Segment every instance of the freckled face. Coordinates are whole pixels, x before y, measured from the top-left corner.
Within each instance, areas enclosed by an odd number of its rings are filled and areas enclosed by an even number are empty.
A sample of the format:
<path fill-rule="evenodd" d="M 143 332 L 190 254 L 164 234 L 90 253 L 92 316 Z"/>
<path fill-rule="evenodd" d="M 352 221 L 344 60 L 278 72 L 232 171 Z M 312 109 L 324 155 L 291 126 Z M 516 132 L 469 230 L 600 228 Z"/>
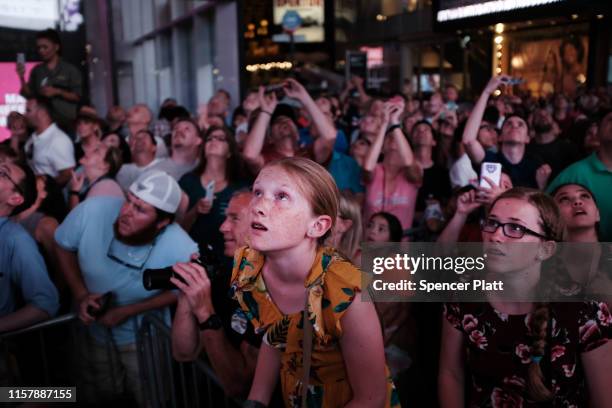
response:
<path fill-rule="evenodd" d="M 317 218 L 313 215 L 310 203 L 298 187 L 297 180 L 279 167 L 269 165 L 260 172 L 253 186 L 253 197 L 250 204 L 250 246 L 261 252 L 270 252 L 291 249 L 304 242 L 307 238 L 307 232 Z"/>

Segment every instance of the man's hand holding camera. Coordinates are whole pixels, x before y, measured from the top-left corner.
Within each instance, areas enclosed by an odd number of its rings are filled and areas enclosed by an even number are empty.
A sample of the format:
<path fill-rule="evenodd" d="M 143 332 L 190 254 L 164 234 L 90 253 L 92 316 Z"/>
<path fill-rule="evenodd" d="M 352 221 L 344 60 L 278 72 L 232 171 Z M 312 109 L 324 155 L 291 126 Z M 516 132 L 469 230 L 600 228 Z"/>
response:
<path fill-rule="evenodd" d="M 180 303 L 187 302 L 189 308 L 196 317 L 199 322 L 205 322 L 211 315 L 215 313 L 211 298 L 211 283 L 205 269 L 197 263 L 188 262 L 174 264 L 173 271 L 185 281 L 183 282 L 176 277 L 170 278 L 170 282 L 181 290 L 178 301 Z"/>

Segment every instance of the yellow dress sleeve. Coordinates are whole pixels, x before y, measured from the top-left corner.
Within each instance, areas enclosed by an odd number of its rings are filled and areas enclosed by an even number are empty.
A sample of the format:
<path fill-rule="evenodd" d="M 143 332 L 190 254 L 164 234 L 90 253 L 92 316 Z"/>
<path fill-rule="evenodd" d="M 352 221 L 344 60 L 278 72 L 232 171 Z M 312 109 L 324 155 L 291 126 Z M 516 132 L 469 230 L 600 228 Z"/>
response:
<path fill-rule="evenodd" d="M 325 276 L 325 281 L 323 287 L 324 296 L 323 297 L 322 306 L 325 324 L 332 336 L 339 338 L 342 334 L 342 328 L 341 321 L 342 317 L 354 300 L 361 301 L 360 295 L 362 284 L 362 279 L 360 270 L 338 254 L 334 254 Z"/>

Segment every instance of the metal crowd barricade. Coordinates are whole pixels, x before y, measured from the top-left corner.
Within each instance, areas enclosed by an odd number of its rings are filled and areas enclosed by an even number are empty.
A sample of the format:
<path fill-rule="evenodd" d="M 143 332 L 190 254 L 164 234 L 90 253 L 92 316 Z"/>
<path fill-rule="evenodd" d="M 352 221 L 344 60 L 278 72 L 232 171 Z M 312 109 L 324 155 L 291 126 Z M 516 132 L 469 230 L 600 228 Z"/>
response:
<path fill-rule="evenodd" d="M 173 359 L 171 348 L 171 329 L 158 317 L 152 314 L 148 314 L 143 317 L 137 336 L 141 381 L 144 385 L 145 398 L 147 405 L 154 408 L 163 407 L 241 407 L 241 402 L 226 396 L 220 383 L 209 364 L 203 357 L 191 363 L 180 363 Z"/>
<path fill-rule="evenodd" d="M 74 351 L 84 339 L 82 331 L 84 327 L 79 321 L 75 313 L 70 313 L 22 329 L 0 334 L 0 376 L 2 369 L 6 370 L 4 380 L 9 382 L 5 385 L 18 386 L 63 386 L 67 384 L 73 384 L 78 375 L 74 371 Z M 107 329 L 104 347 L 111 367 L 110 376 L 116 392 L 117 382 L 115 376 L 115 368 L 118 363 L 113 352 L 114 344 L 110 331 Z M 24 357 L 24 350 L 15 350 L 23 347 L 25 343 L 29 347 L 33 347 L 32 342 L 36 337 L 37 349 L 28 348 L 26 358 L 32 356 L 39 357 L 41 363 L 34 366 L 31 361 L 23 362 L 18 359 Z M 37 372 L 34 378 L 26 373 Z"/>
<path fill-rule="evenodd" d="M 8 382 L 12 385 L 17 385 L 21 379 L 20 371 L 15 372 L 15 367 L 8 367 L 8 362 L 12 357 L 11 346 L 20 341 L 27 340 L 32 340 L 36 337 L 39 351 L 41 367 L 37 367 L 37 371 L 42 374 L 41 385 L 50 385 L 54 382 L 51 373 L 52 365 L 49 360 L 48 349 L 49 343 L 47 339 L 51 330 L 63 328 L 67 329 L 70 324 L 76 320 L 76 314 L 70 313 L 21 329 L 0 334 L 0 344 L 2 348 L 2 353 L 1 357 L 7 365 Z M 71 340 L 74 340 L 74 336 L 70 336 Z M 37 350 L 32 350 L 33 354 Z"/>

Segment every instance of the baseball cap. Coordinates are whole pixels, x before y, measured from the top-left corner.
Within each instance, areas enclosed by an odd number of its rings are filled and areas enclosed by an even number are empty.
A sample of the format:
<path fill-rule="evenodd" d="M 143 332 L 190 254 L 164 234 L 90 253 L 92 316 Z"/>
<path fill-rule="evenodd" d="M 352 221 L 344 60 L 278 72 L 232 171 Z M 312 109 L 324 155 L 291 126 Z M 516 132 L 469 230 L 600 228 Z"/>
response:
<path fill-rule="evenodd" d="M 181 199 L 181 190 L 176 180 L 166 173 L 158 170 L 152 170 L 142 174 L 129 186 L 129 191 L 140 199 L 160 210 L 173 214 L 177 212 Z"/>

